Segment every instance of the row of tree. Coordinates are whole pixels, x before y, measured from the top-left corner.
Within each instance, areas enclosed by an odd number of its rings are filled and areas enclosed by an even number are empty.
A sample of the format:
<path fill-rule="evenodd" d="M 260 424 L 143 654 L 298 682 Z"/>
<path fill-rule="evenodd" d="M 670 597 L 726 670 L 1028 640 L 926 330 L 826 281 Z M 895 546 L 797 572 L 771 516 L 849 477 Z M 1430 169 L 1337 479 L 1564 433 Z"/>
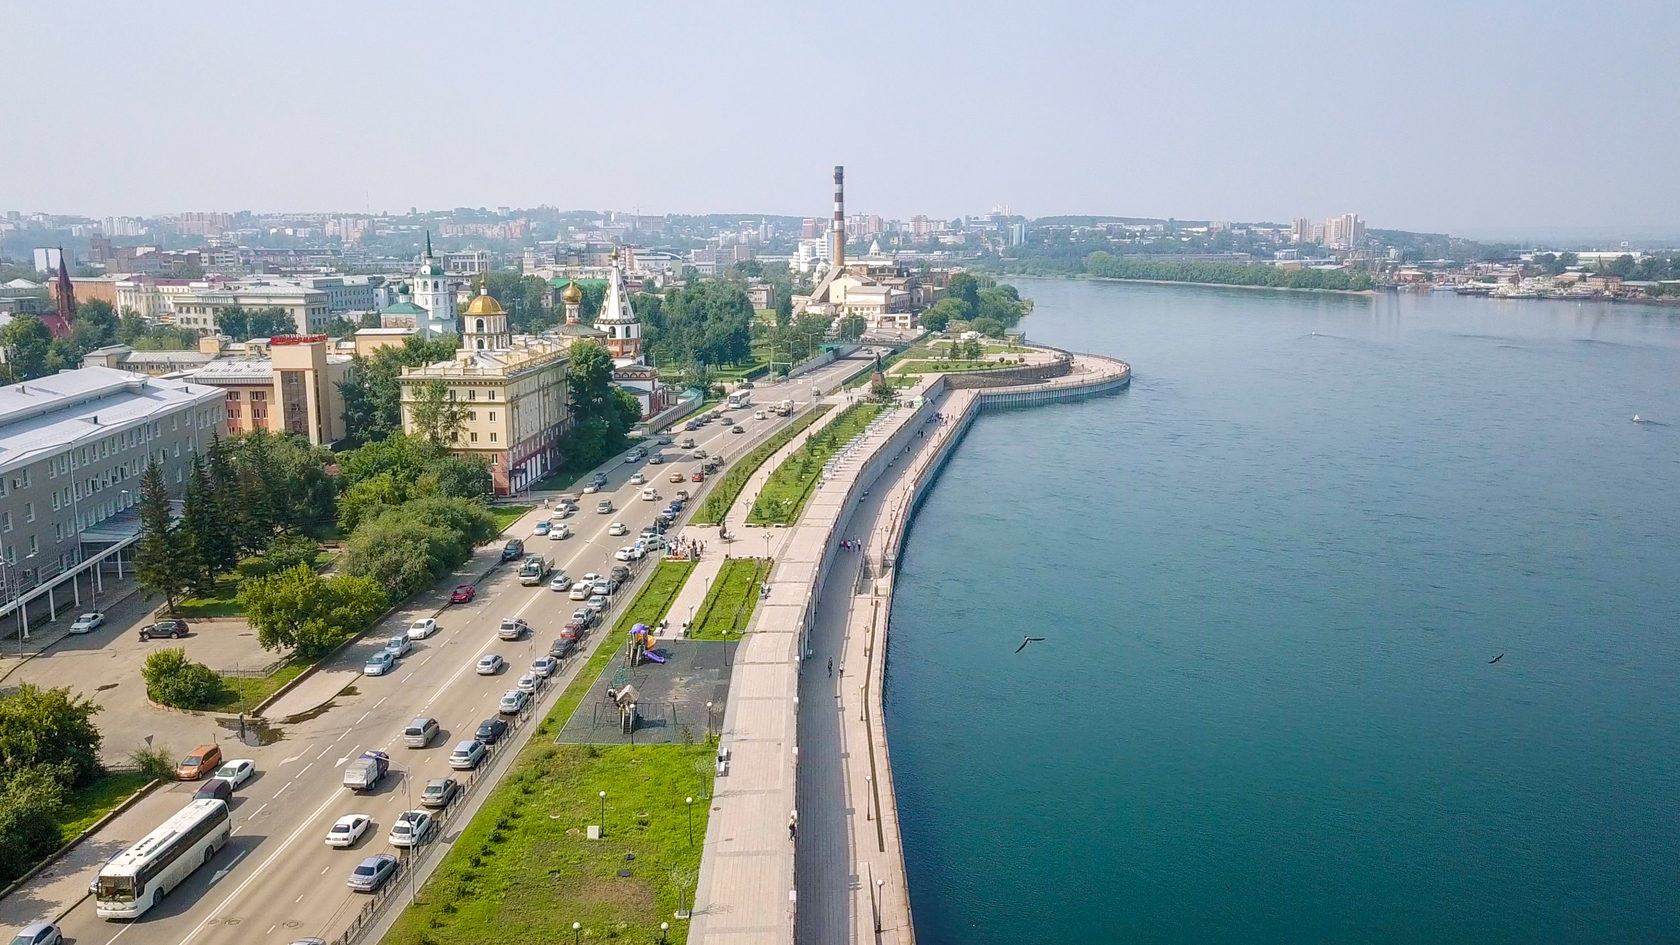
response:
<path fill-rule="evenodd" d="M 1129 259 L 1095 251 L 1087 258 L 1086 269 L 1091 275 L 1099 277 L 1300 289 L 1369 290 L 1373 284 L 1370 275 L 1342 270 L 1300 269 L 1283 269 L 1276 266 L 1151 259 Z"/>
<path fill-rule="evenodd" d="M 96 781 L 104 772 L 98 756 L 103 737 L 92 721 L 99 708 L 91 699 L 74 697 L 67 688 L 42 689 L 25 682 L 14 691 L 0 695 L 0 886 L 18 878 L 63 843 L 62 821 L 72 791 Z"/>
<path fill-rule="evenodd" d="M 1013 285 L 997 283 L 989 277 L 963 272 L 952 276 L 941 299 L 920 317 L 921 326 L 934 331 L 945 331 L 955 323 L 964 323 L 969 328 L 989 337 L 1001 337 L 1024 317 L 1030 309 L 1030 304 L 1023 300 Z"/>
<path fill-rule="evenodd" d="M 78 366 L 86 352 L 102 346 L 119 343 L 138 349 L 191 348 L 197 344 L 197 332 L 152 325 L 130 311 L 118 317 L 109 303 L 102 300 L 86 300 L 77 305 L 70 335 L 55 340 L 44 321 L 36 315 L 18 315 L 0 329 L 0 347 L 6 351 L 0 367 L 0 384 L 26 381 Z"/>

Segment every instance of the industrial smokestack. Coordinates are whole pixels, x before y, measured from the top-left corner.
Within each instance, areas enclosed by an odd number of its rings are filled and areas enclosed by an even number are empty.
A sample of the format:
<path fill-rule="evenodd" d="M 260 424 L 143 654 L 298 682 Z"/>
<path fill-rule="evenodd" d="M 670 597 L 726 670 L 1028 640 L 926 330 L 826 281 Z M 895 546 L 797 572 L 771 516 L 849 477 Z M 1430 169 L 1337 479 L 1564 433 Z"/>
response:
<path fill-rule="evenodd" d="M 833 264 L 837 267 L 844 266 L 845 230 L 843 202 L 843 190 L 844 168 L 837 164 L 834 168 L 834 204 L 831 236 L 832 244 L 831 255 Z"/>

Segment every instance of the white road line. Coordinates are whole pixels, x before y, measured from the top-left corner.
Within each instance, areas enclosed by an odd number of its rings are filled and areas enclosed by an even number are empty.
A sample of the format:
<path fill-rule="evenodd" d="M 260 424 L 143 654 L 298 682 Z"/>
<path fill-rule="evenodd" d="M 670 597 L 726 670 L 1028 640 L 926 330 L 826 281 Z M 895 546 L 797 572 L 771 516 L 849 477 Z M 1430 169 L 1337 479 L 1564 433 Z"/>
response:
<path fill-rule="evenodd" d="M 253 818 L 260 814 L 269 804 L 266 802 L 250 815 L 251 818 Z"/>
<path fill-rule="evenodd" d="M 371 709 L 367 712 L 363 712 L 365 713 L 359 718 L 355 724 L 359 725 L 367 719 L 371 714 Z"/>
<path fill-rule="evenodd" d="M 271 925 L 271 926 L 265 933 L 265 935 L 273 934 L 271 933 L 278 927 L 276 923 L 275 925 Z"/>
<path fill-rule="evenodd" d="M 316 756 L 317 759 L 324 758 L 325 755 L 333 751 L 333 745 L 336 744 L 337 738 L 335 741 L 324 748 L 323 751 Z M 342 734 L 339 738 L 343 738 Z"/>
<path fill-rule="evenodd" d="M 300 895 L 295 901 L 294 899 L 294 904 L 300 902 L 301 902 L 304 897 L 304 895 Z"/>
<path fill-rule="evenodd" d="M 372 706 L 370 710 L 375 710 L 390 696 L 382 697 L 382 698 Z"/>
<path fill-rule="evenodd" d="M 299 773 L 298 777 L 300 777 L 305 773 L 312 767 L 314 762 L 312 761 L 304 767 Z"/>

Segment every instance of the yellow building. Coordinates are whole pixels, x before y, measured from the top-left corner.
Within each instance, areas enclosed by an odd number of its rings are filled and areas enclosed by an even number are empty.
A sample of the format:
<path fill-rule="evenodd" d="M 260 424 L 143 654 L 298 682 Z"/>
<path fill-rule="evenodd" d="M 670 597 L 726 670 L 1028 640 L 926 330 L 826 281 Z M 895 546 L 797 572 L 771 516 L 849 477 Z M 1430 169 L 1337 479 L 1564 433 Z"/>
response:
<path fill-rule="evenodd" d="M 455 358 L 416 368 L 405 368 L 401 377 L 404 432 L 415 433 L 421 429 L 414 419 L 414 406 L 435 381 L 443 384 L 449 400 L 466 408 L 460 424 L 452 433 L 451 447 L 460 454 L 483 457 L 490 465 L 497 495 L 514 494 L 547 476 L 560 466 L 559 438 L 570 424 L 567 377 L 569 361 L 565 347 L 557 341 L 510 333 L 505 310 L 482 289 L 461 314 L 461 344 Z"/>
<path fill-rule="evenodd" d="M 343 399 L 339 385 L 347 378 L 352 364 L 350 356 L 329 352 L 326 335 L 309 336 L 278 336 L 268 340 L 266 356 L 221 357 L 183 375 L 196 383 L 218 387 L 226 391 L 226 421 L 229 432 L 248 432 L 257 428 L 303 436 L 318 445 L 331 445 L 346 436 Z"/>

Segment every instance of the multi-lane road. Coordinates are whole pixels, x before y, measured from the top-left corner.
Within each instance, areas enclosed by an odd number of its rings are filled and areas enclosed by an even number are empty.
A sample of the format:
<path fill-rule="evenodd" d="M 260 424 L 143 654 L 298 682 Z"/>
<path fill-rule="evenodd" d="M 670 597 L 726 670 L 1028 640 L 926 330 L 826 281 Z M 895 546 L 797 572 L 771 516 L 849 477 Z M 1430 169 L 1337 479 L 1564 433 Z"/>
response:
<path fill-rule="evenodd" d="M 90 898 L 75 907 L 59 922 L 66 936 L 80 945 L 280 945 L 310 936 L 332 941 L 347 928 L 368 898 L 345 887 L 350 871 L 367 855 L 396 852 L 385 837 L 401 811 L 418 807 L 421 790 L 430 778 L 465 775 L 449 769 L 446 759 L 454 743 L 472 738 L 481 720 L 496 717 L 498 700 L 537 657 L 543 656 L 578 603 L 546 586 L 521 587 L 510 565 L 481 581 L 475 601 L 447 608 L 438 618 L 439 632 L 419 643 L 388 676 L 359 678 L 316 717 L 283 727 L 279 740 L 258 749 L 226 748 L 229 757 L 254 757 L 260 774 L 239 789 L 233 807 L 235 834 L 227 846 L 141 918 L 126 923 L 99 919 Z M 678 486 L 666 478 L 673 469 L 690 473 L 700 465 L 675 445 L 663 447 L 666 463 L 608 466 L 609 483 L 568 520 L 575 534 L 567 539 L 526 538 L 527 552 L 541 552 L 571 576 L 610 570 L 613 555 L 667 504 L 639 500 L 642 486 L 627 482 L 639 470 L 663 498 L 682 488 L 696 493 L 698 483 Z M 689 435 L 709 454 L 733 460 L 790 421 L 767 412 L 764 420 L 753 420 L 753 411 L 785 398 L 796 401 L 795 416 L 811 406 L 813 388 L 828 390 L 861 365 L 850 359 L 787 382 L 759 386 L 752 407 L 732 412 L 732 420 L 673 435 L 678 445 Z M 431 843 L 450 844 L 535 725 L 525 725 L 489 758 L 470 795 L 455 799 L 458 810 Z M 341 786 L 343 765 L 368 749 L 388 752 L 392 770 L 374 791 L 356 794 Z M 585 646 L 540 692 L 528 715 L 539 719 L 607 634 L 596 628 Z M 367 814 L 374 824 L 354 849 L 329 849 L 324 838 L 336 818 L 349 813 Z M 443 731 L 425 749 L 404 748 L 401 733 L 407 722 L 418 716 L 436 717 Z M 498 640 L 496 627 L 503 617 L 523 617 L 536 631 L 517 643 Z M 498 653 L 510 664 L 500 676 L 478 676 L 473 665 L 486 653 Z M 399 633 L 411 614 L 401 613 L 368 637 L 369 642 Z M 545 512 L 539 508 L 509 532 L 526 535 Z M 629 526 L 628 538 L 606 534 L 613 520 Z M 613 514 L 596 514 L 594 502 L 611 498 Z M 613 613 L 625 604 L 633 588 L 621 591 Z M 184 805 L 193 786 L 175 787 Z M 742 435 L 729 432 L 735 422 L 747 429 Z"/>

